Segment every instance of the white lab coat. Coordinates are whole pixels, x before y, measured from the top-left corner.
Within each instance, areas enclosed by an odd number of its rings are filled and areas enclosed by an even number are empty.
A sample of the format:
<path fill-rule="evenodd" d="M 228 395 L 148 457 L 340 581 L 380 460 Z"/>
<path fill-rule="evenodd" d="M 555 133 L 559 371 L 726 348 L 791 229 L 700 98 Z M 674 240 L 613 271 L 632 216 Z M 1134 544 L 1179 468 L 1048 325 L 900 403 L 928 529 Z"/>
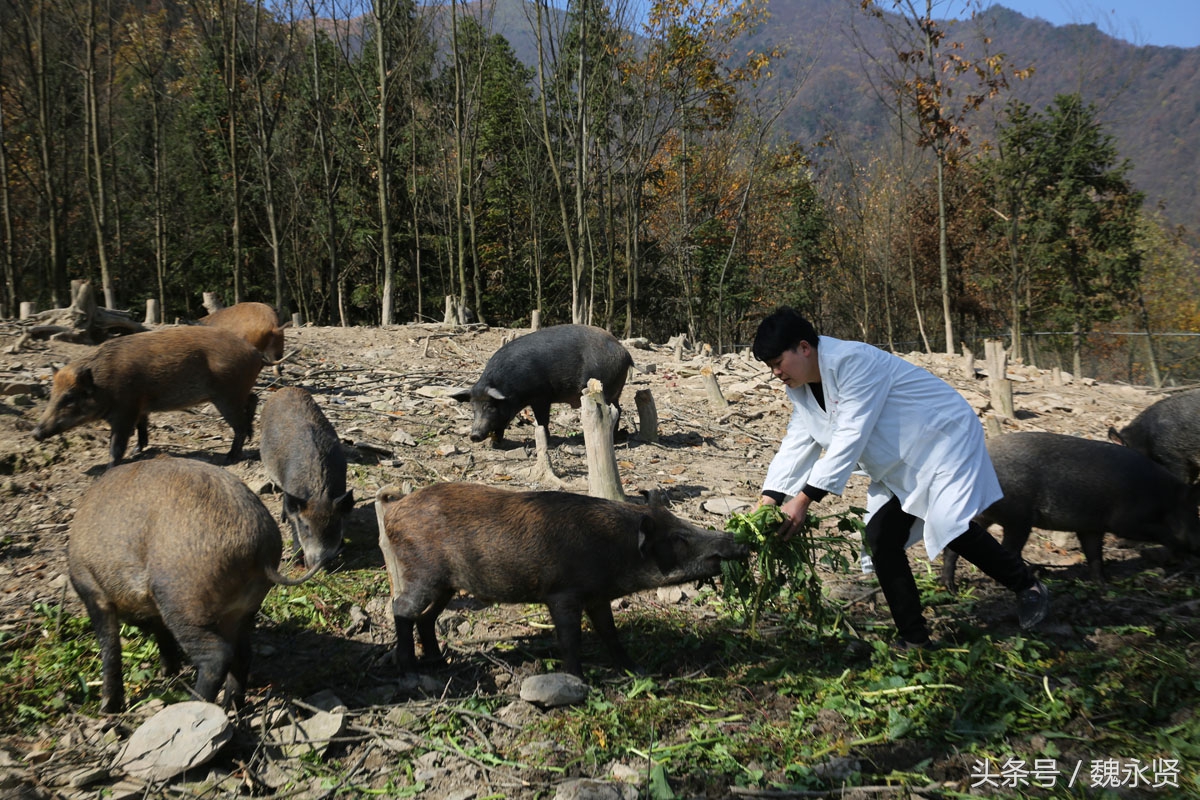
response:
<path fill-rule="evenodd" d="M 763 489 L 795 496 L 806 484 L 841 495 L 852 472 L 861 469 L 872 479 L 868 492 L 868 518 L 894 496 L 899 498 L 903 509 L 917 518 L 909 545 L 923 537 L 928 556 L 934 559 L 949 542 L 966 531 L 971 520 L 1003 495 L 986 448 L 982 425 L 971 407 L 955 389 L 926 370 L 868 344 L 820 336 L 817 349 L 825 407 L 822 411 L 807 385 L 785 390 L 794 407 L 785 437 L 768 470 Z"/>

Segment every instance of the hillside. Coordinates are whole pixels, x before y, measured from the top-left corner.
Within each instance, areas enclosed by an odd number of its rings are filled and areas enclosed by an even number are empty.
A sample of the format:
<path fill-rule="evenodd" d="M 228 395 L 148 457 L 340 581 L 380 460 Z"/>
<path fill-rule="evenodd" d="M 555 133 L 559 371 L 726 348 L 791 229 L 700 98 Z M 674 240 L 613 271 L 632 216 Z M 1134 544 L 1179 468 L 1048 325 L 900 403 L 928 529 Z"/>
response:
<path fill-rule="evenodd" d="M 1042 109 L 1059 93 L 1079 92 L 1100 110 L 1099 118 L 1117 140 L 1121 155 L 1131 161 L 1133 183 L 1146 194 L 1147 207 L 1163 206 L 1170 222 L 1191 226 L 1200 215 L 1200 185 L 1196 170 L 1200 154 L 1200 48 L 1138 46 L 1108 35 L 1092 25 L 1056 26 L 995 5 L 976 19 L 951 25 L 950 37 L 969 46 L 985 34 L 992 39 L 989 50 L 1005 54 L 1011 64 L 1035 68 L 1031 79 L 1013 84 L 1011 95 Z M 861 12 L 859 0 L 769 0 L 770 19 L 749 41 L 757 49 L 784 45 L 789 55 L 774 71 L 781 88 L 802 84 L 779 124 L 784 134 L 809 146 L 831 135 L 845 152 L 867 154 L 882 151 L 892 138 L 890 114 L 871 84 L 879 66 L 871 59 L 894 59 L 883 46 L 878 24 Z M 494 30 L 507 37 L 524 63 L 534 63 L 537 50 L 518 0 L 499 0 L 493 8 Z M 983 140 L 997 108 L 981 110 L 977 120 Z"/>

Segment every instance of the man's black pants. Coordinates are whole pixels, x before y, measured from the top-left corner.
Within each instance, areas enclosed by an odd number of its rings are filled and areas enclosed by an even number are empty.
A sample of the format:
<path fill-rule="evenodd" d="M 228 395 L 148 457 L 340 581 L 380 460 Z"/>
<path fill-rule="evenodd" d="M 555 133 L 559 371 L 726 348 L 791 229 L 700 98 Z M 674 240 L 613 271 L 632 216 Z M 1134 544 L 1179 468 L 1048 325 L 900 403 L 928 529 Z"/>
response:
<path fill-rule="evenodd" d="M 920 643 L 930 639 L 923 615 L 919 592 L 912 573 L 905 546 L 916 518 L 902 509 L 899 498 L 894 497 L 872 517 L 865 528 L 864 536 L 869 547 L 877 577 L 900 636 L 908 642 Z M 977 523 L 971 522 L 967 531 L 948 543 L 949 548 L 1010 590 L 1019 591 L 1032 586 L 1035 580 L 1032 572 L 1019 556 L 1008 551 Z"/>

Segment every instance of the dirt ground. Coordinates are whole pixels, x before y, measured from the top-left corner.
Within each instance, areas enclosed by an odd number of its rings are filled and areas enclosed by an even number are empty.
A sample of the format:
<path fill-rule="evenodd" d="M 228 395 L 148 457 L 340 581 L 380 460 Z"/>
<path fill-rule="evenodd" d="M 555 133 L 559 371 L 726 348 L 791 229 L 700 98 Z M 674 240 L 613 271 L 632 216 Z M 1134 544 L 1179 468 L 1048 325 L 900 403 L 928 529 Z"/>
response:
<path fill-rule="evenodd" d="M 356 611 L 360 620 L 339 642 L 260 630 L 250 690 L 266 708 L 274 692 L 307 697 L 307 687 L 288 683 L 309 663 L 335 657 L 360 666 L 356 680 L 331 688 L 364 729 L 397 717 L 396 697 L 413 698 L 413 687 L 398 686 L 382 657 L 394 640 L 371 501 L 380 486 L 467 480 L 520 488 L 538 488 L 531 415 L 526 410 L 499 449 L 469 442 L 470 408 L 447 399 L 445 391 L 473 384 L 490 354 L 520 330 L 409 324 L 385 328 L 303 328 L 287 330 L 289 356 L 279 376 L 265 369 L 259 379 L 260 396 L 278 386 L 296 384 L 310 388 L 346 444 L 357 505 L 348 525 L 347 561 L 351 566 L 380 565 L 381 596 Z M 746 353 L 712 357 L 701 349 L 633 340 L 627 343 L 637 365 L 623 394 L 622 428 L 633 433 L 617 443 L 617 459 L 626 494 L 665 488 L 676 512 L 705 526 L 722 528 L 728 508 L 755 503 L 763 475 L 787 423 L 788 407 L 781 386 Z M 20 331 L 15 323 L 0 324 L 0 583 L 0 631 L 19 632 L 29 627 L 35 603 L 66 603 L 71 611 L 83 613 L 66 577 L 65 548 L 72 512 L 82 491 L 102 472 L 108 456 L 108 426 L 91 424 L 38 444 L 30 434 L 44 406 L 52 364 L 62 364 L 87 351 L 86 346 L 35 341 L 12 353 Z M 103 770 L 115 746 L 153 707 L 113 720 L 68 713 L 50 719 L 41 735 L 31 737 L 0 727 L 0 795 L 94 797 L 99 788 L 113 789 L 113 797 L 141 795 L 145 790 Z M 1102 440 L 1109 426 L 1124 424 L 1159 396 L 1139 388 L 1069 378 L 1059 386 L 1049 371 L 1012 365 L 1017 419 L 1001 422 L 1004 430 L 1046 430 Z M 425 763 L 426 797 L 455 798 L 546 793 L 549 780 L 447 757 Z M 152 416 L 149 451 L 223 463 L 231 433 L 211 406 Z M 538 632 L 525 618 L 527 608 L 461 605 L 442 617 L 450 650 L 489 653 L 499 640 Z M 587 491 L 587 462 L 577 411 L 556 405 L 550 429 L 551 460 L 570 490 Z M 538 658 L 487 656 L 491 674 L 452 672 L 457 694 L 494 693 L 516 696 L 521 679 L 540 670 Z M 990 414 L 987 381 L 979 372 L 968 377 L 962 358 L 913 354 L 905 356 L 952 383 L 983 416 Z M 1084 576 L 1085 570 L 1075 539 L 1036 532 L 1024 554 L 1029 561 L 1059 575 Z M 345 761 L 368 773 L 412 745 L 395 724 L 385 736 L 355 740 L 388 746 L 350 745 Z M 499 715 L 475 719 L 496 743 L 514 735 L 528 716 L 541 712 L 515 701 Z M 269 491 L 253 438 L 245 460 L 230 467 L 278 514 L 281 496 Z M 634 392 L 650 389 L 658 412 L 659 442 L 651 445 L 638 438 Z M 1108 539 L 1104 555 L 1113 570 L 1160 549 Z M 828 498 L 824 510 L 863 504 L 865 483 L 855 477 L 845 498 Z M 1000 624 L 1012 614 L 1007 603 L 979 603 L 980 622 Z M 700 372 L 711 365 L 729 407 L 715 409 Z M 857 591 L 856 576 L 829 575 L 830 591 Z M 1061 620 L 1098 612 L 1058 604 L 1054 612 Z M 671 603 L 670 596 L 648 591 L 626 603 Z M 433 704 L 450 686 L 435 679 L 436 686 L 421 685 Z M 886 621 L 886 608 L 865 602 L 859 612 Z M 1136 619 L 1140 611 L 1132 600 L 1114 612 Z M 537 648 L 549 657 L 553 646 L 544 628 Z M 419 713 L 420 702 L 411 699 L 406 713 Z M 286 758 L 274 764 L 287 775 Z"/>

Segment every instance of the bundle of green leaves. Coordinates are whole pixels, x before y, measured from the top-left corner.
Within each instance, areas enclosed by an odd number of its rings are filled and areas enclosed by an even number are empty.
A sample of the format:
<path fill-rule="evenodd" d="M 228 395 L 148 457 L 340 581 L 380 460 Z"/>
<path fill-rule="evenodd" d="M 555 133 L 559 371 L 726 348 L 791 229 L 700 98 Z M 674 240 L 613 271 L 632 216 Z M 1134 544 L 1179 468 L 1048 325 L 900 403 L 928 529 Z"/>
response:
<path fill-rule="evenodd" d="M 778 533 L 785 518 L 777 505 L 763 505 L 748 513 L 734 513 L 727 522 L 725 530 L 751 550 L 751 557 L 744 561 L 726 561 L 723 565 L 723 593 L 726 601 L 738 607 L 749 622 L 750 631 L 754 631 L 764 610 L 771 606 L 787 604 L 790 611 L 808 618 L 820 630 L 839 613 L 824 595 L 818 566 L 834 572 L 847 570 L 850 562 L 851 543 L 845 534 L 861 530 L 863 509 L 856 508 L 824 517 L 808 514 L 802 524 L 786 539 Z M 836 532 L 823 531 L 820 524 L 827 519 L 837 519 Z"/>

